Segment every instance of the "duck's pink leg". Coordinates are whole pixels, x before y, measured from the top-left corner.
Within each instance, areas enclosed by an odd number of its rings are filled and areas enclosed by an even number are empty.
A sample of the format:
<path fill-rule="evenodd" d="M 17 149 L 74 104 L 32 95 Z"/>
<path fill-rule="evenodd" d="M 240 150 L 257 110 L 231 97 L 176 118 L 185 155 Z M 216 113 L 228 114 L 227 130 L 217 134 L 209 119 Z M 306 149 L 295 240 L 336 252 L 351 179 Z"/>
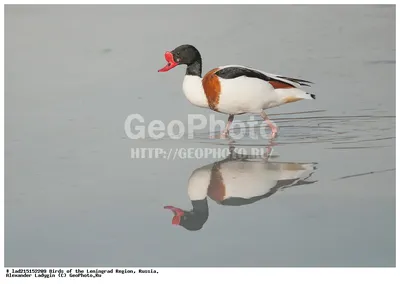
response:
<path fill-rule="evenodd" d="M 225 138 L 227 137 L 229 133 L 229 129 L 234 119 L 234 115 L 229 115 L 228 122 L 224 130 L 221 135 L 221 137 Z"/>
<path fill-rule="evenodd" d="M 272 138 L 275 138 L 276 134 L 277 134 L 278 130 L 277 126 L 270 120 L 264 111 L 263 110 L 260 114 L 261 116 L 264 120 L 269 126 L 271 128 L 272 134 Z"/>

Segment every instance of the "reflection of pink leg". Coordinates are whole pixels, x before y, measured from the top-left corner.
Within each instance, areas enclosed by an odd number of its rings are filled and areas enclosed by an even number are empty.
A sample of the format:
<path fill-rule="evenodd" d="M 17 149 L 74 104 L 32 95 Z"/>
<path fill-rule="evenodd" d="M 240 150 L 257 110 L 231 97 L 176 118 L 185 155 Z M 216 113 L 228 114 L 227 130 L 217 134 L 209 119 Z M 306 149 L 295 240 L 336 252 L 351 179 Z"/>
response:
<path fill-rule="evenodd" d="M 275 138 L 276 134 L 277 134 L 278 130 L 277 126 L 270 120 L 264 111 L 263 110 L 260 114 L 261 116 L 264 120 L 269 126 L 271 128 L 272 134 L 272 138 Z"/>
<path fill-rule="evenodd" d="M 264 153 L 264 159 L 268 160 L 269 159 L 272 152 L 273 147 L 270 145 L 268 146 L 267 147 L 266 153 Z"/>
<path fill-rule="evenodd" d="M 229 129 L 234 119 L 234 115 L 229 115 L 228 122 L 225 129 L 222 133 L 221 136 L 222 138 L 226 138 L 227 137 L 229 133 Z"/>

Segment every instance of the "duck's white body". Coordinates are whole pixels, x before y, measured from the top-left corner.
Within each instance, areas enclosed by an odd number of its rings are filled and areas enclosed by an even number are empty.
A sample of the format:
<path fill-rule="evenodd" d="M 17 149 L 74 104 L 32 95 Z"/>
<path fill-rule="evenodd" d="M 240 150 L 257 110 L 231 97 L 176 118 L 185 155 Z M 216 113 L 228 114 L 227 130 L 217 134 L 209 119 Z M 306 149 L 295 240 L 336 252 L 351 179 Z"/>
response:
<path fill-rule="evenodd" d="M 296 87 L 290 88 L 279 88 L 275 89 L 272 85 L 260 79 L 242 76 L 232 79 L 228 79 L 218 78 L 220 86 L 219 100 L 215 110 L 219 112 L 234 115 L 246 113 L 260 114 L 263 110 L 281 105 L 290 102 L 306 99 L 313 99 L 312 96 L 303 90 Z M 203 86 L 203 78 L 191 75 L 185 75 L 183 82 L 183 91 L 187 99 L 194 105 L 205 108 L 209 108 L 209 104 L 206 93 Z M 262 71 L 238 65 L 231 65 L 227 66 L 222 66 L 215 69 L 220 70 L 229 67 L 234 67 L 245 68 L 262 73 L 269 77 L 285 82 L 292 85 L 300 86 L 300 84 L 280 78 L 277 75 L 266 73 Z"/>
<path fill-rule="evenodd" d="M 199 107 L 205 108 L 209 108 L 207 98 L 204 91 L 202 84 L 202 78 L 198 76 L 190 75 L 185 75 L 184 78 L 182 88 L 183 88 L 183 92 L 188 101 L 192 104 Z"/>

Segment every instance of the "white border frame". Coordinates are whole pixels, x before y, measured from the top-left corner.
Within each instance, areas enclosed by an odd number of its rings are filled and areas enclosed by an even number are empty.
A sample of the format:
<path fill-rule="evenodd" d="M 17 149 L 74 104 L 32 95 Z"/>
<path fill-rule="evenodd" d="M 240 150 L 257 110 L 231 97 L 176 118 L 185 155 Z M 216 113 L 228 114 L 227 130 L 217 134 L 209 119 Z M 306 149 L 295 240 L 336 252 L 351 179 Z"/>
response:
<path fill-rule="evenodd" d="M 260 282 L 291 283 L 305 280 L 307 284 L 316 283 L 371 283 L 400 283 L 399 274 L 396 268 L 311 268 L 307 269 L 297 268 L 179 268 L 152 268 L 159 270 L 159 274 L 148 275 L 144 274 L 122 275 L 115 274 L 101 277 L 95 280 L 108 283 L 117 281 L 121 283 L 140 283 L 154 281 L 173 282 L 177 283 L 185 281 L 192 283 L 201 283 L 215 281 L 220 277 L 223 282 L 238 281 Z M 1 25 L 1 43 L 2 55 L 1 60 L 4 66 L 4 4 L 10 4 L 396 4 L 395 0 L 376 3 L 369 1 L 337 1 L 333 2 L 313 1 L 289 1 L 285 0 L 277 1 L 197 1 L 181 0 L 179 1 L 116 1 L 112 2 L 102 1 L 14 1 L 2 2 Z M 2 189 L 1 200 L 2 210 L 0 210 L 1 227 L 0 248 L 3 256 L 0 261 L 4 268 L 4 175 L 1 178 Z M 55 278 L 43 280 L 39 278 L 30 278 L 33 283 L 53 282 L 58 283 L 68 281 L 95 281 L 94 279 L 84 278 L 79 279 L 67 278 L 63 279 Z M 5 278 L 5 268 L 0 279 L 5 279 L 4 283 L 22 283 L 27 279 L 13 278 Z M 1 118 L 1 142 L 4 148 L 4 112 Z M 1 100 L 2 111 L 4 111 L 4 80 L 0 80 L 3 92 L 3 100 Z M 396 20 L 396 46 L 398 42 L 398 25 Z M 396 217 L 397 213 L 398 196 L 396 194 Z M 396 66 L 396 82 L 398 82 L 398 71 Z M 398 257 L 398 246 L 396 246 L 396 260 Z M 4 79 L 4 67 L 0 71 Z M 400 126 L 396 122 L 396 134 Z M 396 234 L 398 226 L 398 218 L 396 218 Z M 0 154 L 4 161 L 4 151 Z M 396 110 L 399 104 L 396 99 Z M 4 173 L 4 162 L 1 164 Z M 396 5 L 396 15 L 398 10 Z M 398 144 L 396 139 L 396 149 Z M 85 270 L 88 268 L 79 268 Z"/>

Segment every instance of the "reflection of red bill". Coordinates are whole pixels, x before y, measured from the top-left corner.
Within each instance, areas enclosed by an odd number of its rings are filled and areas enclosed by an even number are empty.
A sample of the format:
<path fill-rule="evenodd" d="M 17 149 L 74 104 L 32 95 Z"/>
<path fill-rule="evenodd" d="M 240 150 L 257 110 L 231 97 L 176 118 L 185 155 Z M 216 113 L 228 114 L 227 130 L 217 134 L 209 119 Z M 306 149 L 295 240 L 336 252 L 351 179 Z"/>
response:
<path fill-rule="evenodd" d="M 172 224 L 175 225 L 179 225 L 181 220 L 181 218 L 184 214 L 184 211 L 182 209 L 171 206 L 165 206 L 164 209 L 168 209 L 172 211 L 174 214 L 174 216 L 172 220 Z"/>
<path fill-rule="evenodd" d="M 177 66 L 178 64 L 176 61 L 175 63 L 172 53 L 167 51 L 166 53 L 165 51 L 165 58 L 167 62 L 168 62 L 166 66 L 158 70 L 158 72 L 164 72 L 168 71 L 173 68 Z"/>

